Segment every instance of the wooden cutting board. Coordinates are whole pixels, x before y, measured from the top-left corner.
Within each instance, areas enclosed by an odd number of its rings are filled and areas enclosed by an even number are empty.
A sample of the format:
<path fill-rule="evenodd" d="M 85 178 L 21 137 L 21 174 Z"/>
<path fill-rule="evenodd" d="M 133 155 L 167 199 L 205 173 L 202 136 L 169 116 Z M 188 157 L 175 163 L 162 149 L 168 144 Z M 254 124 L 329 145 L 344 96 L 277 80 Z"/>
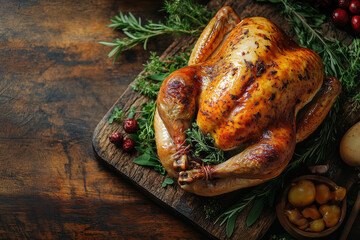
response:
<path fill-rule="evenodd" d="M 140 104 L 149 100 L 135 92 L 130 85 L 99 123 L 94 131 L 93 138 L 93 146 L 98 158 L 104 161 L 113 167 L 119 174 L 127 179 L 158 203 L 190 222 L 213 238 L 226 239 L 226 234 L 225 225 L 214 224 L 214 220 L 209 220 L 205 218 L 204 205 L 209 202 L 209 198 L 201 197 L 185 192 L 176 184 L 162 188 L 161 184 L 166 177 L 149 168 L 136 165 L 133 162 L 137 155 L 126 153 L 119 149 L 109 142 L 108 138 L 111 133 L 117 131 L 123 132 L 121 124 L 115 123 L 109 125 L 108 120 L 114 106 L 124 110 L 126 115 L 129 108 L 133 106 L 139 109 Z M 285 19 L 281 17 L 278 10 L 271 4 L 264 4 L 246 0 L 236 0 L 220 1 L 214 0 L 209 3 L 209 8 L 214 9 L 218 9 L 223 6 L 232 6 L 241 18 L 256 16 L 260 16 L 265 17 L 271 20 L 283 29 L 289 34 L 289 25 Z M 269 228 L 275 219 L 275 209 L 265 209 L 256 223 L 250 227 L 246 227 L 246 217 L 251 205 L 239 215 L 233 235 L 231 239 L 242 239 L 245 237 L 249 240 L 261 238 Z M 169 56 L 173 56 L 177 53 L 182 52 L 195 44 L 196 38 L 188 36 L 183 36 L 173 43 L 161 56 L 162 61 Z M 241 190 L 234 193 L 227 194 L 216 198 L 218 201 L 221 197 L 221 206 L 225 209 L 237 200 L 239 195 L 243 194 L 245 190 Z M 324 32 L 333 33 L 337 39 L 348 43 L 351 39 L 347 34 L 336 32 L 331 29 L 331 25 L 325 26 Z"/>

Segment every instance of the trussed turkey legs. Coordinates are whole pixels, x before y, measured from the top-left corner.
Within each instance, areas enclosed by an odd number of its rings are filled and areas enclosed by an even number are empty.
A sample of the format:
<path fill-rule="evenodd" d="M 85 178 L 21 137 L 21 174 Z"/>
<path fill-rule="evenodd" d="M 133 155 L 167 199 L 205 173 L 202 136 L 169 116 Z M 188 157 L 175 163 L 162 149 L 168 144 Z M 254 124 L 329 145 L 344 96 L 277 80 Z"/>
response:
<path fill-rule="evenodd" d="M 184 190 L 205 196 L 212 196 L 259 184 L 280 174 L 292 157 L 296 143 L 306 138 L 321 124 L 340 92 L 341 87 L 337 79 L 332 77 L 324 77 L 324 69 L 320 58 L 314 51 L 299 47 L 280 29 L 269 20 L 259 17 L 244 19 L 239 25 L 240 19 L 230 7 L 224 7 L 216 15 L 202 33 L 195 46 L 189 61 L 189 66 L 174 72 L 164 81 L 159 92 L 157 103 L 157 110 L 154 121 L 155 135 L 160 161 L 170 175 L 179 178 L 179 182 Z M 240 146 L 246 146 L 245 150 L 218 165 L 208 165 L 190 161 L 191 151 L 185 141 L 185 132 L 190 126 L 195 117 L 202 132 L 211 135 L 215 140 L 215 146 L 227 150 Z"/>

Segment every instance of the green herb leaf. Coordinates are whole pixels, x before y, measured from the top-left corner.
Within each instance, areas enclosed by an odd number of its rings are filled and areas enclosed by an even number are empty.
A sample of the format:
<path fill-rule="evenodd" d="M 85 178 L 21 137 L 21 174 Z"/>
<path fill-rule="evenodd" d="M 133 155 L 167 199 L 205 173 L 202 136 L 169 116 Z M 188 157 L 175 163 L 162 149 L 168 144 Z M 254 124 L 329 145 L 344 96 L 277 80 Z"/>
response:
<path fill-rule="evenodd" d="M 131 107 L 129 110 L 129 113 L 128 118 L 130 119 L 134 118 L 135 114 L 135 110 L 136 112 L 135 107 Z"/>
<path fill-rule="evenodd" d="M 254 202 L 254 204 L 247 217 L 247 222 L 246 220 L 247 226 L 248 227 L 249 227 L 254 224 L 261 214 L 264 206 L 264 198 L 256 198 Z"/>
<path fill-rule="evenodd" d="M 165 178 L 162 184 L 162 186 L 163 188 L 167 186 L 168 185 L 172 185 L 174 182 L 174 180 L 170 178 Z"/>
<path fill-rule="evenodd" d="M 162 165 L 158 165 L 154 167 L 154 170 L 158 172 L 163 175 L 167 172 L 166 171 L 165 169 Z"/>
<path fill-rule="evenodd" d="M 148 75 L 147 77 L 153 80 L 160 81 L 162 81 L 166 79 L 167 75 L 163 74 L 150 74 L 152 75 Z"/>
<path fill-rule="evenodd" d="M 113 113 L 111 115 L 110 113 L 109 124 L 112 124 L 114 120 L 118 119 L 121 120 L 125 117 L 124 116 L 123 110 L 121 110 L 117 107 L 115 105 Z"/>
<path fill-rule="evenodd" d="M 145 153 L 141 155 L 135 159 L 134 158 L 134 163 L 135 163 L 142 166 L 150 166 L 154 167 L 154 166 L 158 165 L 158 162 L 151 161 L 151 157 L 149 153 L 145 152 Z"/>
<path fill-rule="evenodd" d="M 106 46 L 111 46 L 111 47 L 119 45 L 116 43 L 102 42 L 97 42 L 100 44 Z"/>
<path fill-rule="evenodd" d="M 230 238 L 233 233 L 235 227 L 235 223 L 238 215 L 238 213 L 231 215 L 229 219 L 227 220 L 226 229 L 226 233 L 228 238 Z"/>

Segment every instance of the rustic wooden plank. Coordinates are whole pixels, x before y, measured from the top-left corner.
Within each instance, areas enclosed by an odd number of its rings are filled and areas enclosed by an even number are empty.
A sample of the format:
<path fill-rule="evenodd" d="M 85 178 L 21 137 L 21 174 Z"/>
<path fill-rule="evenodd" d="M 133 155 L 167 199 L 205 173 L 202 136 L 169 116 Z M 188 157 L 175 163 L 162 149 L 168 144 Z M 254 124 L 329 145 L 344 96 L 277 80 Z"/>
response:
<path fill-rule="evenodd" d="M 182 216 L 200 229 L 204 231 L 211 236 L 221 239 L 226 238 L 225 226 L 214 225 L 212 221 L 206 219 L 203 210 L 204 202 L 204 198 L 193 195 L 183 191 L 176 185 L 165 188 L 160 187 L 164 177 L 149 168 L 138 166 L 132 162 L 136 155 L 126 153 L 117 148 L 109 142 L 108 137 L 112 132 L 117 131 L 123 132 L 122 127 L 118 124 L 109 125 L 108 121 L 112 108 L 109 111 L 99 123 L 94 132 L 93 139 L 93 144 L 96 154 L 103 160 L 112 166 L 133 183 L 139 187 L 147 194 L 152 196 L 159 203 L 167 207 L 171 210 Z M 262 16 L 268 18 L 274 22 L 287 32 L 289 32 L 289 25 L 278 13 L 278 11 L 268 4 L 261 4 L 254 1 L 237 1 L 233 0 L 223 1 L 214 1 L 209 2 L 209 6 L 214 9 L 228 5 L 233 7 L 242 18 L 257 16 Z M 274 209 L 266 209 L 262 214 L 258 221 L 251 227 L 246 227 L 246 216 L 250 206 L 239 216 L 233 236 L 234 239 L 242 239 L 245 235 L 247 239 L 257 239 L 262 237 L 268 229 L 275 218 Z M 139 108 L 141 103 L 148 100 L 132 90 L 129 86 L 114 105 L 122 109 L 128 110 L 132 106 Z M 180 38 L 176 41 L 162 54 L 161 59 L 165 59 L 168 56 L 173 56 L 178 52 L 183 51 L 194 45 L 195 39 L 191 37 L 186 36 Z M 334 30 L 331 24 L 324 25 L 324 32 L 341 40 L 345 43 L 349 43 L 353 39 L 339 30 Z M 230 203 L 234 201 L 243 191 L 240 191 L 223 196 L 225 202 Z"/>

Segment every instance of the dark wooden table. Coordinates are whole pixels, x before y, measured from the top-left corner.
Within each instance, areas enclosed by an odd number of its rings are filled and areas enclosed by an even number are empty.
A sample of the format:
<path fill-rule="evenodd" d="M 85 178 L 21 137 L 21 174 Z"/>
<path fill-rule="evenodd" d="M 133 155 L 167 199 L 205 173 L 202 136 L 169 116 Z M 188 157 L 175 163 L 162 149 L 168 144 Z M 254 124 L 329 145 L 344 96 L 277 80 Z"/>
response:
<path fill-rule="evenodd" d="M 131 11 L 137 16 L 158 20 L 164 18 L 158 11 L 162 6 L 162 1 L 132 0 L 96 0 L 92 1 L 64 0 L 47 1 L 43 0 L 0 0 L 0 239 L 36 239 L 40 238 L 53 239 L 91 238 L 98 239 L 200 239 L 204 237 L 191 226 L 160 208 L 136 189 L 97 161 L 92 150 L 91 137 L 96 125 L 133 79 L 142 69 L 150 54 L 140 46 L 123 54 L 115 65 L 106 56 L 110 48 L 99 45 L 97 41 L 111 41 L 120 34 L 104 27 L 109 23 L 109 18 L 121 10 L 125 12 Z M 149 50 L 161 53 L 174 40 L 170 37 L 149 43 Z"/>
<path fill-rule="evenodd" d="M 123 54 L 115 64 L 105 57 L 110 48 L 99 45 L 97 41 L 110 41 L 120 34 L 104 27 L 109 23 L 109 18 L 120 10 L 133 13 L 145 19 L 158 20 L 164 18 L 158 11 L 162 6 L 162 1 L 132 0 L 96 0 L 92 1 L 62 0 L 0 0 L 0 239 L 109 239 L 207 239 L 199 231 L 162 209 L 96 159 L 91 146 L 91 137 L 95 126 L 143 67 L 149 56 L 140 46 Z M 152 42 L 148 45 L 149 50 L 161 53 L 174 40 L 169 37 Z"/>

